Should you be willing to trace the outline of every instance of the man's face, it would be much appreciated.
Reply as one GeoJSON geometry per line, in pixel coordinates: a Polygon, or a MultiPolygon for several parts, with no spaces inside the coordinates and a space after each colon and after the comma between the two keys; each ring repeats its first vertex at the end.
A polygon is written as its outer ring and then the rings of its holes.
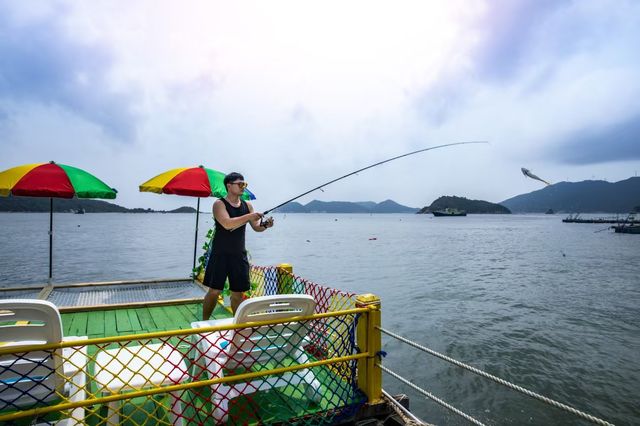
{"type": "Polygon", "coordinates": [[[242,180],[237,180],[228,184],[228,189],[229,193],[240,196],[245,191],[243,190],[247,187],[247,183],[242,180]]]}

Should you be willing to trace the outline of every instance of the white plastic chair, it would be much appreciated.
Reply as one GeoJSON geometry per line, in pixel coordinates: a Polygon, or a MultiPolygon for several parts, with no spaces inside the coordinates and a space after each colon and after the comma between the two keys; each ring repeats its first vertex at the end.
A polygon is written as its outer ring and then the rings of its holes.
{"type": "MultiPolygon", "coordinates": [[[[95,368],[95,380],[101,392],[107,394],[116,394],[126,390],[137,390],[181,383],[189,378],[188,371],[181,352],[169,344],[147,344],[149,345],[125,346],[99,352],[96,357],[95,368]]],[[[182,403],[180,397],[180,392],[170,393],[170,422],[175,425],[182,425],[184,420],[182,403]]],[[[122,401],[113,401],[108,405],[107,423],[116,425],[120,423],[119,406],[122,401]]]]}
{"type": "MultiPolygon", "coordinates": [[[[233,369],[241,366],[247,369],[271,361],[281,362],[288,357],[292,358],[299,364],[305,364],[310,361],[302,346],[308,331],[303,323],[295,322],[263,326],[253,329],[239,329],[193,335],[198,352],[194,355],[196,368],[195,378],[204,370],[212,378],[224,378],[224,368],[233,369]],[[200,355],[204,358],[204,364],[198,359],[200,355]]],[[[271,295],[247,299],[240,304],[234,317],[220,320],[199,321],[191,323],[192,328],[199,328],[223,325],[284,319],[296,316],[305,316],[314,314],[315,300],[309,295],[271,295]]],[[[321,399],[320,384],[310,369],[302,369],[266,379],[262,378],[253,381],[230,384],[216,384],[212,386],[212,402],[214,409],[214,417],[217,422],[227,422],[229,401],[234,398],[254,392],[303,383],[307,383],[306,392],[307,397],[317,402],[321,399]]]]}
{"type": "MultiPolygon", "coordinates": [[[[61,350],[49,351],[36,350],[0,356],[0,411],[16,409],[29,408],[44,403],[54,403],[61,395],[67,398],[70,403],[86,400],[86,366],[88,361],[86,346],[65,348],[61,350]]],[[[84,340],[86,336],[62,336],[62,322],[57,308],[51,302],[34,299],[2,299],[0,303],[0,340],[2,348],[17,346],[59,343],[63,341],[84,340]]],[[[84,421],[84,407],[71,409],[70,417],[56,422],[61,426],[80,424],[84,421]]]]}

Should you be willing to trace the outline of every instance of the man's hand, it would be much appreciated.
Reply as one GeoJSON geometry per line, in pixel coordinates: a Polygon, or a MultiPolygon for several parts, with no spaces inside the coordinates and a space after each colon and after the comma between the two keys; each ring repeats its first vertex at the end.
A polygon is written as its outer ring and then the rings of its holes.
{"type": "Polygon", "coordinates": [[[252,222],[260,221],[264,215],[262,213],[258,212],[251,212],[253,213],[249,213],[249,221],[252,222]]]}
{"type": "Polygon", "coordinates": [[[268,228],[272,227],[274,225],[274,221],[273,217],[269,217],[266,219],[261,223],[262,225],[265,229],[268,228]]]}

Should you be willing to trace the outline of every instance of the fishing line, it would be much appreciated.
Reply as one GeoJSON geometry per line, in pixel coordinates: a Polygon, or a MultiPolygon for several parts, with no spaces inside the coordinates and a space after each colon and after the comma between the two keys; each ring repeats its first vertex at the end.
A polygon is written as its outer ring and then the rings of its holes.
{"type": "MultiPolygon", "coordinates": [[[[466,141],[464,142],[459,142],[446,144],[425,148],[400,155],[381,161],[359,169],[324,183],[292,198],[282,203],[263,212],[263,216],[274,210],[283,206],[319,189],[324,192],[322,188],[363,171],[392,161],[405,157],[427,151],[451,146],[469,144],[488,144],[488,141],[466,141]]],[[[262,218],[260,222],[261,227],[264,223],[262,218]]],[[[238,228],[234,228],[229,231],[233,231],[238,228]]]]}
{"type": "Polygon", "coordinates": [[[602,232],[608,230],[612,228],[612,226],[606,226],[608,227],[598,230],[594,231],[594,233],[597,233],[602,232]]]}
{"type": "Polygon", "coordinates": [[[461,142],[445,144],[426,148],[418,150],[390,158],[362,168],[344,175],[335,179],[331,180],[305,192],[290,199],[274,207],[267,210],[263,213],[265,215],[274,210],[317,190],[322,190],[324,187],[343,179],[351,176],[360,172],[380,165],[388,162],[408,156],[427,151],[451,146],[469,144],[488,144],[488,141],[467,141],[465,142],[461,142]]]}

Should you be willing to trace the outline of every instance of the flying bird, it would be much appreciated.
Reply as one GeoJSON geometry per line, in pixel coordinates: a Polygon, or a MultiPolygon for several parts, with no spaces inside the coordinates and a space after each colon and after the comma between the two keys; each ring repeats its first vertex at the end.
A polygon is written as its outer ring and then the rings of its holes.
{"type": "Polygon", "coordinates": [[[544,180],[532,173],[529,169],[525,168],[521,168],[522,173],[527,177],[540,181],[546,184],[547,185],[551,185],[550,183],[544,180]]]}

